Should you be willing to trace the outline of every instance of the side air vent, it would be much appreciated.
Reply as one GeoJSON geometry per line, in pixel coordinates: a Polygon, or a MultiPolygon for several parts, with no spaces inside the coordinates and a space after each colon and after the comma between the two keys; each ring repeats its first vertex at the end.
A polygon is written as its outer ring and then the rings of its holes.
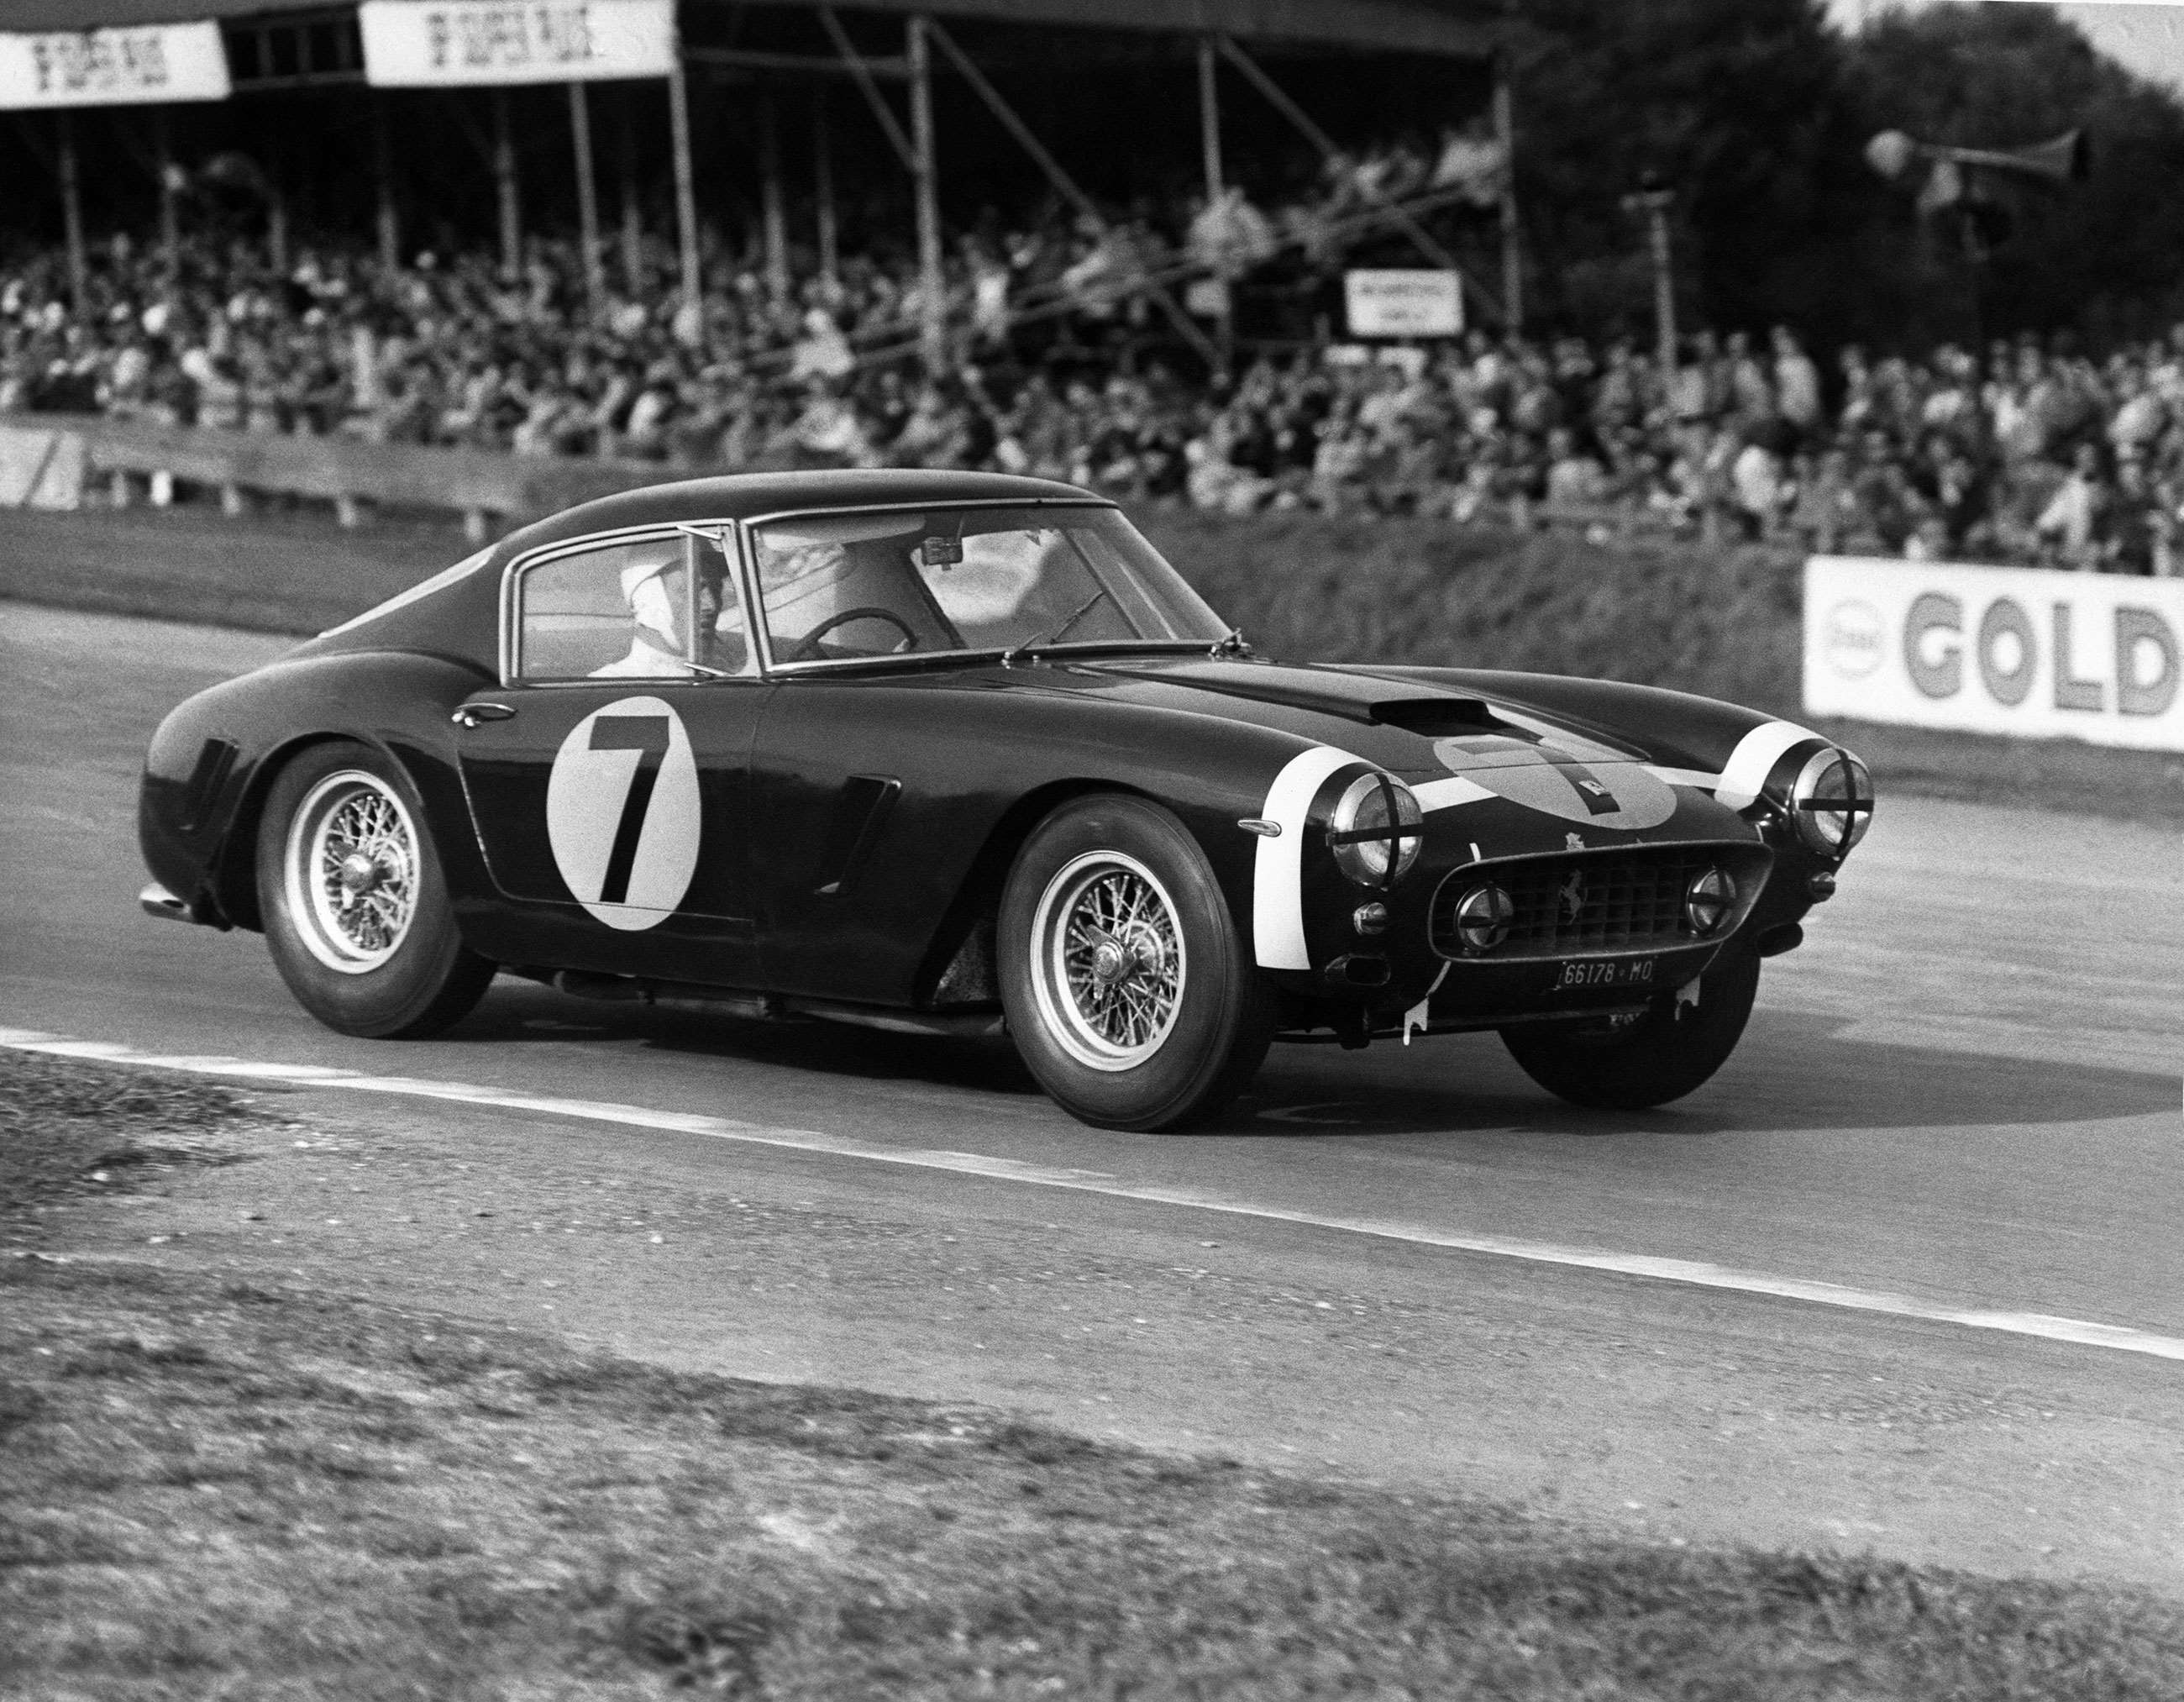
{"type": "Polygon", "coordinates": [[[815,892],[822,896],[839,897],[852,889],[867,862],[886,819],[902,789],[900,781],[892,777],[854,775],[846,779],[838,799],[816,870],[815,892]]]}

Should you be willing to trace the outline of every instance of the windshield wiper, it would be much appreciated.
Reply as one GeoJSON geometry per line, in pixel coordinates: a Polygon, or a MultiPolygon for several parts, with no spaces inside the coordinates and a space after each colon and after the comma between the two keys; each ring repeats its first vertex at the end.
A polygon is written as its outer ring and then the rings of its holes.
{"type": "Polygon", "coordinates": [[[1253,648],[1245,640],[1240,626],[1232,628],[1224,636],[1212,645],[1208,653],[1211,657],[1217,659],[1224,656],[1250,656],[1254,654],[1253,648]]]}
{"type": "Polygon", "coordinates": [[[1004,650],[1000,658],[1000,665],[1006,667],[1014,666],[1018,656],[1032,653],[1042,646],[1057,642],[1110,594],[1103,585],[1056,627],[1044,633],[1004,650]]]}

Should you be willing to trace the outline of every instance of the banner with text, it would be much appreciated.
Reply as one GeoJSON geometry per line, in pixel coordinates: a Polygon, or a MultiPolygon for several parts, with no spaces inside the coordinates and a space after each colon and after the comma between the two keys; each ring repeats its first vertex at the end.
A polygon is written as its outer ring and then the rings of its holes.
{"type": "Polygon", "coordinates": [[[226,55],[218,24],[204,21],[142,26],[31,33],[0,33],[0,110],[225,100],[231,92],[226,55]]]}
{"type": "Polygon", "coordinates": [[[1442,338],[1459,335],[1463,328],[1461,279],[1455,271],[1418,269],[1365,269],[1347,271],[1344,275],[1346,321],[1351,336],[1367,338],[1442,338]]]}
{"type": "Polygon", "coordinates": [[[2029,737],[2068,737],[2109,745],[2184,751],[2184,697],[2180,691],[2180,646],[2184,645],[2184,580],[1817,556],[1804,568],[1803,689],[1807,712],[1894,723],[2029,737]]]}
{"type": "Polygon", "coordinates": [[[432,86],[522,84],[666,76],[677,58],[673,0],[363,0],[359,14],[368,83],[381,86],[432,86]]]}

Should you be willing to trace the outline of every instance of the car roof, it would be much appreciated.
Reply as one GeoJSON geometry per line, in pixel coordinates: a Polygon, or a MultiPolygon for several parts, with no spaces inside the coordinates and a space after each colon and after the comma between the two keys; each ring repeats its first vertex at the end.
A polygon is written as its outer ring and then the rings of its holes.
{"type": "Polygon", "coordinates": [[[983,472],[892,469],[813,471],[720,476],[663,483],[586,502],[519,529],[434,578],[308,641],[292,654],[297,657],[372,649],[407,650],[456,656],[479,668],[491,668],[498,654],[499,586],[506,566],[533,549],[627,529],[690,522],[748,519],[769,514],[837,508],[909,506],[980,501],[1114,505],[1107,498],[1061,482],[983,472]]]}
{"type": "Polygon", "coordinates": [[[945,470],[877,469],[815,471],[724,475],[663,483],[586,502],[515,531],[499,542],[489,560],[495,569],[539,546],[625,528],[702,520],[742,520],[783,511],[844,506],[884,506],[974,501],[1109,503],[1109,499],[1061,482],[994,473],[945,470]]]}

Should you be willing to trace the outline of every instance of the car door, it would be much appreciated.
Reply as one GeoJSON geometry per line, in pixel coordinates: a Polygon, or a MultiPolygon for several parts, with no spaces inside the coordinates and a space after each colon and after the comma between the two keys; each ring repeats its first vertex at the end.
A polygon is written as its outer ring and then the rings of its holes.
{"type": "Polygon", "coordinates": [[[505,593],[504,685],[473,694],[456,711],[460,767],[474,826],[499,897],[493,947],[505,960],[738,985],[755,985],[754,911],[749,884],[749,766],[767,687],[745,645],[738,576],[717,536],[659,527],[554,548],[515,564],[505,593]]]}

